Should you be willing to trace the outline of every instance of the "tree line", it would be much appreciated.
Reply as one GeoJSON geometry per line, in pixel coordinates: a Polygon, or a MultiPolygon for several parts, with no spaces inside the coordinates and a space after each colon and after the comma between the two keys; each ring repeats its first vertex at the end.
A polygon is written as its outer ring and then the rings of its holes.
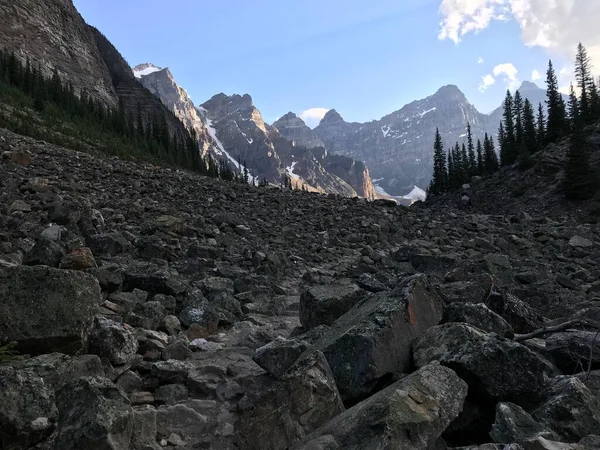
{"type": "Polygon", "coordinates": [[[498,129],[499,157],[496,152],[493,137],[485,135],[483,146],[478,139],[476,148],[472,144],[471,126],[467,124],[467,144],[457,145],[445,152],[440,133],[436,130],[434,145],[433,177],[428,190],[429,195],[437,195],[458,189],[476,175],[481,176],[490,175],[502,167],[517,164],[522,170],[533,166],[533,155],[550,144],[556,144],[569,137],[563,189],[565,196],[570,199],[587,199],[593,197],[598,189],[598,172],[590,163],[590,146],[587,139],[590,132],[589,125],[600,120],[600,100],[599,85],[593,77],[591,61],[584,46],[579,43],[575,63],[575,86],[571,85],[568,105],[564,100],[559,88],[558,79],[551,60],[546,74],[546,108],[540,103],[535,111],[534,106],[517,91],[513,95],[508,89],[504,102],[503,118],[498,129]]]}
{"type": "MultiPolygon", "coordinates": [[[[66,124],[71,124],[76,138],[86,137],[99,145],[100,150],[126,158],[133,157],[183,168],[208,176],[236,182],[249,182],[248,170],[233,170],[225,160],[216,160],[209,154],[203,157],[200,152],[197,137],[194,131],[187,131],[183,137],[170,132],[167,114],[172,115],[169,119],[180,121],[170,110],[154,110],[143,118],[141,105],[137,105],[135,116],[131,110],[127,111],[121,100],[116,108],[111,108],[85,91],[77,95],[72,84],[62,80],[56,69],[51,76],[45,76],[40,66],[32,64],[28,59],[24,64],[13,51],[0,50],[0,100],[18,102],[24,106],[31,107],[44,120],[45,125],[65,133],[71,132],[66,124]]],[[[18,120],[17,113],[8,118],[0,113],[0,125],[19,133],[47,140],[58,144],[72,147],[72,141],[59,139],[55,133],[45,132],[32,124],[31,116],[24,115],[18,120]]]]}

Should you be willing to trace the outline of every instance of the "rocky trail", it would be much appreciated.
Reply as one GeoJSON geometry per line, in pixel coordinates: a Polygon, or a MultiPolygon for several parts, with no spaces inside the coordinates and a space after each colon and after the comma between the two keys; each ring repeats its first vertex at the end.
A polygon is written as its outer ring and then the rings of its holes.
{"type": "Polygon", "coordinates": [[[530,216],[519,209],[508,215],[489,215],[454,208],[404,208],[389,202],[346,198],[228,183],[184,172],[74,152],[0,130],[0,345],[16,343],[0,350],[0,449],[203,449],[302,450],[437,449],[462,448],[486,450],[553,449],[592,450],[600,446],[600,226],[561,217],[530,216]]]}

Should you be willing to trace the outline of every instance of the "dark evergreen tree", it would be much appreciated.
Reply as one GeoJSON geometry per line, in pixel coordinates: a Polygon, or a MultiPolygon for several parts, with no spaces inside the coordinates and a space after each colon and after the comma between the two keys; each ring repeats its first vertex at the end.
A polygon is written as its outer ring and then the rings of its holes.
{"type": "Polygon", "coordinates": [[[536,134],[538,145],[536,151],[540,150],[545,145],[546,139],[546,122],[543,105],[539,102],[537,118],[536,134]]]}
{"type": "Polygon", "coordinates": [[[508,165],[512,164],[517,160],[518,152],[515,130],[514,111],[513,98],[509,90],[507,91],[504,104],[503,121],[503,126],[504,130],[503,135],[503,139],[501,142],[501,165],[508,165]]]}
{"type": "Polygon", "coordinates": [[[484,151],[484,168],[485,174],[490,175],[494,173],[498,170],[499,163],[498,162],[498,158],[495,151],[493,139],[486,133],[484,139],[483,149],[484,151]]]}
{"type": "Polygon", "coordinates": [[[538,148],[536,125],[535,113],[532,105],[527,98],[524,103],[523,112],[523,140],[524,146],[526,150],[530,155],[536,152],[538,148]]]}
{"type": "Polygon", "coordinates": [[[519,91],[517,90],[515,93],[513,101],[513,113],[515,128],[515,144],[519,147],[524,140],[524,104],[523,100],[519,91]]]}
{"type": "Polygon", "coordinates": [[[447,190],[447,177],[446,158],[440,133],[439,134],[439,129],[436,129],[434,144],[433,169],[433,176],[429,188],[429,195],[439,195],[447,190]]]}
{"type": "Polygon", "coordinates": [[[568,117],[570,125],[570,129],[574,132],[579,127],[579,123],[580,119],[583,119],[583,112],[580,108],[579,102],[576,95],[573,84],[571,84],[570,89],[568,109],[568,117]]]}
{"type": "Polygon", "coordinates": [[[476,147],[477,155],[477,170],[476,175],[480,176],[484,175],[485,170],[484,169],[484,161],[482,144],[480,138],[479,140],[478,138],[476,147]]]}
{"type": "Polygon", "coordinates": [[[469,166],[468,168],[469,178],[477,174],[478,170],[477,169],[477,162],[473,140],[472,132],[471,127],[469,122],[467,125],[467,147],[469,166]]]}
{"type": "Polygon", "coordinates": [[[547,102],[548,115],[546,131],[546,143],[555,143],[563,137],[567,128],[566,114],[566,110],[562,96],[559,90],[558,79],[552,65],[552,61],[550,61],[548,69],[546,82],[547,86],[547,102]]]}
{"type": "Polygon", "coordinates": [[[587,121],[591,118],[592,114],[590,91],[596,89],[591,86],[595,84],[591,72],[591,60],[584,46],[580,42],[577,48],[577,52],[575,66],[575,76],[578,88],[580,92],[579,111],[583,120],[587,121]]]}

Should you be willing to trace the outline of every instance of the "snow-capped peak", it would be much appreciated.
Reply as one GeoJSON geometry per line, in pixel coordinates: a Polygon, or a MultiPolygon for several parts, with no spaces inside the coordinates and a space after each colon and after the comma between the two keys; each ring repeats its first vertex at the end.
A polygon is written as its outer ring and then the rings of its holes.
{"type": "Polygon", "coordinates": [[[144,63],[146,64],[141,64],[137,66],[133,69],[133,72],[136,78],[141,78],[150,74],[156,72],[163,70],[163,69],[153,64],[149,63],[144,63]]]}

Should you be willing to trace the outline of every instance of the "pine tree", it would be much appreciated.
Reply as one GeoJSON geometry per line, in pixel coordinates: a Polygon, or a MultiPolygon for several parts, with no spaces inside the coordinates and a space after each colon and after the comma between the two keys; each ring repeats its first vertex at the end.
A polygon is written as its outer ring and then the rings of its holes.
{"type": "Polygon", "coordinates": [[[506,153],[507,152],[507,148],[504,144],[505,140],[505,132],[503,123],[501,122],[499,126],[498,132],[497,137],[498,135],[498,140],[500,147],[500,162],[504,165],[503,161],[507,161],[508,157],[506,153]]]}
{"type": "Polygon", "coordinates": [[[535,151],[539,150],[545,145],[546,137],[546,121],[543,107],[542,103],[539,103],[538,110],[536,132],[536,134],[538,145],[535,151]]]}
{"type": "Polygon", "coordinates": [[[583,120],[586,121],[591,118],[590,92],[591,86],[594,82],[591,73],[591,60],[587,53],[587,51],[583,45],[579,43],[577,48],[577,52],[575,66],[575,76],[578,88],[580,92],[580,99],[579,110],[583,120]]]}
{"type": "Polygon", "coordinates": [[[566,114],[564,102],[560,93],[558,84],[558,80],[551,61],[550,60],[547,74],[547,78],[546,82],[547,86],[547,102],[548,115],[546,131],[546,143],[554,143],[561,139],[564,136],[566,128],[566,114]]]}
{"type": "Polygon", "coordinates": [[[469,178],[477,174],[477,162],[475,153],[475,149],[473,141],[472,132],[470,124],[468,122],[467,127],[467,146],[469,165],[468,172],[469,170],[469,178]]]}
{"type": "Polygon", "coordinates": [[[484,151],[484,167],[485,173],[489,175],[495,173],[498,169],[499,164],[498,162],[498,158],[495,151],[494,145],[493,138],[486,133],[484,139],[484,145],[483,143],[484,151]]]}
{"type": "Polygon", "coordinates": [[[447,152],[447,190],[450,191],[454,189],[456,176],[455,165],[454,166],[453,154],[452,150],[447,152]]]}
{"type": "Polygon", "coordinates": [[[481,142],[480,138],[479,140],[478,138],[476,147],[477,149],[477,171],[476,175],[481,176],[484,174],[484,165],[483,150],[481,142]]]}
{"type": "Polygon", "coordinates": [[[501,142],[501,165],[508,165],[512,164],[516,161],[518,153],[515,131],[514,110],[513,99],[509,90],[507,90],[504,104],[503,121],[504,132],[503,133],[503,139],[501,142]]]}
{"type": "Polygon", "coordinates": [[[532,105],[527,98],[524,103],[523,112],[523,141],[526,149],[529,154],[533,154],[537,150],[538,146],[537,138],[536,125],[534,110],[532,105]]]}
{"type": "Polygon", "coordinates": [[[513,112],[515,127],[515,142],[519,147],[524,140],[524,105],[523,100],[519,91],[517,90],[514,97],[513,104],[513,112]]]}
{"type": "Polygon", "coordinates": [[[447,190],[447,179],[446,158],[440,133],[438,128],[436,130],[434,145],[433,168],[433,175],[429,190],[430,195],[439,195],[447,190]]]}
{"type": "MultiPolygon", "coordinates": [[[[579,126],[579,122],[583,117],[583,110],[580,110],[580,106],[575,92],[573,84],[571,84],[570,87],[569,99],[568,112],[568,117],[570,124],[570,129],[574,132],[579,126]]],[[[583,99],[582,102],[583,105],[583,99]]]]}

